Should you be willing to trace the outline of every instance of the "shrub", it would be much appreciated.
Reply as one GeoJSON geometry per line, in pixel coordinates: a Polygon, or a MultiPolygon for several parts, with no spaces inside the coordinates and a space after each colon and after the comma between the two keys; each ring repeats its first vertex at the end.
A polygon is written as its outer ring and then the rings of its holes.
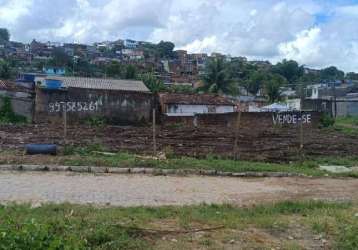
{"type": "Polygon", "coordinates": [[[92,117],[88,118],[85,122],[87,125],[95,127],[101,127],[105,125],[106,123],[105,119],[100,117],[92,117]]]}
{"type": "Polygon", "coordinates": [[[8,97],[3,97],[2,100],[3,104],[1,108],[0,109],[0,123],[26,123],[27,121],[26,117],[19,115],[16,114],[13,110],[11,104],[11,99],[8,97]]]}
{"type": "Polygon", "coordinates": [[[325,113],[326,114],[323,114],[320,120],[320,123],[321,127],[326,128],[333,126],[335,123],[335,119],[329,115],[325,113]]]}
{"type": "Polygon", "coordinates": [[[15,223],[15,222],[9,219],[1,223],[0,228],[0,250],[19,249],[35,249],[39,250],[46,249],[52,249],[56,250],[63,249],[85,249],[85,245],[82,239],[77,238],[75,234],[67,235],[64,237],[59,236],[58,233],[68,230],[69,225],[63,224],[59,225],[49,224],[40,224],[33,219],[22,224],[15,223]]]}

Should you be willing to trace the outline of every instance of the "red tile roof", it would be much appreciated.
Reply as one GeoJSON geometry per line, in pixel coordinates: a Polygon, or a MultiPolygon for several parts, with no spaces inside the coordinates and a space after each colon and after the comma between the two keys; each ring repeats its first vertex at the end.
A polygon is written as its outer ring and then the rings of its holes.
{"type": "Polygon", "coordinates": [[[171,104],[204,105],[222,105],[235,106],[235,103],[229,99],[222,96],[217,95],[205,94],[187,94],[165,93],[161,93],[160,92],[159,97],[161,104],[171,104]]]}
{"type": "Polygon", "coordinates": [[[0,90],[12,90],[16,89],[16,84],[13,82],[2,80],[0,78],[0,90]]]}
{"type": "Polygon", "coordinates": [[[17,85],[15,82],[6,80],[1,80],[0,78],[0,90],[13,91],[26,92],[30,92],[32,91],[24,87],[17,85]]]}

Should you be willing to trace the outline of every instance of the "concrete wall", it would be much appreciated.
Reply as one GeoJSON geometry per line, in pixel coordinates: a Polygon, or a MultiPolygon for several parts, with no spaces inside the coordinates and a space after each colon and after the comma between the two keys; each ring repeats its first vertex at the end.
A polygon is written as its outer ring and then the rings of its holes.
{"type": "Polygon", "coordinates": [[[28,122],[32,122],[33,120],[34,105],[34,101],[33,96],[29,93],[24,92],[8,91],[0,91],[0,107],[2,107],[3,103],[1,97],[9,97],[11,100],[11,105],[14,112],[19,115],[23,116],[27,118],[28,122]]]}
{"type": "Polygon", "coordinates": [[[109,124],[132,125],[137,125],[150,122],[151,116],[151,110],[153,106],[153,96],[149,93],[131,92],[107,90],[98,90],[90,89],[70,88],[67,90],[49,90],[36,88],[36,97],[35,122],[39,123],[48,122],[62,122],[65,109],[69,123],[78,123],[83,122],[91,118],[98,118],[105,119],[109,124]]]}
{"type": "Polygon", "coordinates": [[[337,105],[337,115],[338,117],[353,116],[358,116],[358,101],[351,101],[339,102],[338,100],[337,105]]]}
{"type": "Polygon", "coordinates": [[[168,115],[172,115],[177,116],[175,115],[184,116],[192,116],[196,114],[217,113],[227,113],[234,112],[234,106],[220,105],[193,105],[173,104],[168,104],[170,105],[166,105],[166,112],[168,115]]]}
{"type": "MultiPolygon", "coordinates": [[[[297,129],[302,123],[305,128],[312,127],[318,127],[320,124],[320,120],[322,113],[318,112],[302,112],[302,116],[300,112],[275,113],[265,112],[241,112],[240,128],[255,131],[262,131],[273,128],[290,128],[297,129]]],[[[238,113],[229,113],[227,114],[199,114],[192,117],[168,117],[164,116],[162,121],[164,125],[182,124],[183,126],[198,127],[214,126],[222,128],[229,128],[233,129],[236,128],[238,119],[238,113]]]]}

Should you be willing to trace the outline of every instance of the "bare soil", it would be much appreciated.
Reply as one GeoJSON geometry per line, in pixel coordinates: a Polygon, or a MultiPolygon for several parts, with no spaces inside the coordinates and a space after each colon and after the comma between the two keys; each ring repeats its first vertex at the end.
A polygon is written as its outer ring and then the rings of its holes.
{"type": "MultiPolygon", "coordinates": [[[[239,131],[238,150],[240,158],[244,160],[258,160],[276,162],[285,162],[297,160],[303,155],[308,156],[347,156],[358,155],[358,136],[349,136],[338,132],[322,130],[315,128],[310,128],[303,132],[304,148],[300,151],[300,135],[299,130],[292,129],[270,129],[262,130],[253,128],[244,128],[239,131]]],[[[204,157],[209,154],[226,157],[232,157],[234,153],[235,130],[213,127],[209,127],[197,129],[191,128],[167,128],[157,126],[157,139],[158,149],[167,153],[173,153],[180,156],[204,157]]],[[[97,128],[82,125],[68,127],[67,144],[79,146],[87,146],[91,144],[100,144],[104,146],[110,151],[125,151],[140,154],[151,153],[153,149],[152,131],[151,127],[129,127],[107,126],[97,128]]],[[[53,143],[63,146],[64,142],[62,126],[39,125],[9,126],[1,125],[0,130],[0,150],[7,150],[12,149],[22,150],[25,144],[32,143],[53,143]]]]}

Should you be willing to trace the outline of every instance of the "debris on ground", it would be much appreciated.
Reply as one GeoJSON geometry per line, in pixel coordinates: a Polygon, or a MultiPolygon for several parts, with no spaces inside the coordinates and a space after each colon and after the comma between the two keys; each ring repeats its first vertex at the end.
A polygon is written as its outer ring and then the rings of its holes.
{"type": "Polygon", "coordinates": [[[324,171],[326,171],[332,173],[347,173],[352,172],[352,169],[348,168],[344,166],[320,166],[320,169],[324,171]]]}

